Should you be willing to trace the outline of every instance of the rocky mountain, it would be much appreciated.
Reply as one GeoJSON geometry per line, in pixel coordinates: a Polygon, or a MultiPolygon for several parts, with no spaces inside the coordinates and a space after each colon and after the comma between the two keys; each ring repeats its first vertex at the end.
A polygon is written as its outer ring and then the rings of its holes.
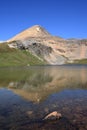
{"type": "Polygon", "coordinates": [[[50,33],[48,33],[45,29],[38,25],[36,25],[32,27],[25,30],[18,34],[14,37],[11,39],[9,40],[21,40],[26,39],[30,37],[37,37],[35,38],[40,37],[50,37],[51,36],[50,33]]]}
{"type": "Polygon", "coordinates": [[[35,56],[40,59],[45,61],[48,64],[53,64],[53,65],[69,63],[77,62],[81,60],[86,60],[87,58],[87,39],[67,39],[67,40],[60,37],[53,36],[42,27],[38,25],[36,25],[28,29],[23,31],[7,41],[10,48],[17,48],[21,50],[25,50],[28,51],[35,56]]]}

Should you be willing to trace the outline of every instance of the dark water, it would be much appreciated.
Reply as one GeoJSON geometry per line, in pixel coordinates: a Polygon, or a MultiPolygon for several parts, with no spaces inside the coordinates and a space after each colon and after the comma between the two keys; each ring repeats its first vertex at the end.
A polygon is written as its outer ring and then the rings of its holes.
{"type": "Polygon", "coordinates": [[[87,65],[83,66],[81,65],[77,66],[73,65],[75,66],[56,66],[50,67],[52,66],[40,67],[18,68],[0,68],[0,130],[35,130],[33,129],[40,130],[87,130],[87,65]],[[60,120],[46,121],[41,120],[48,114],[53,111],[57,111],[61,113],[62,117],[60,120]]]}

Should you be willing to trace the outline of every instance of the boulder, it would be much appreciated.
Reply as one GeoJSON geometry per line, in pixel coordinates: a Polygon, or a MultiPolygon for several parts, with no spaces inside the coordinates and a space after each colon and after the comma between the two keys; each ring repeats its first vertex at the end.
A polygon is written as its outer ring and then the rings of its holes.
{"type": "Polygon", "coordinates": [[[62,117],[61,113],[57,112],[58,111],[54,111],[52,112],[46,116],[45,116],[43,120],[51,120],[60,119],[62,117]]]}

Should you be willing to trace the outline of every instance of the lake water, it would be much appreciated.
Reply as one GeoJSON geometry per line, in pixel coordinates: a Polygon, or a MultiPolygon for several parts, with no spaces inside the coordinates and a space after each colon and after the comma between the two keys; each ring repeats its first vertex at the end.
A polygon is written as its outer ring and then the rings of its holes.
{"type": "Polygon", "coordinates": [[[0,130],[35,130],[33,129],[40,130],[87,130],[87,66],[85,65],[69,65],[71,66],[65,65],[67,66],[42,66],[18,68],[0,68],[0,130]],[[62,114],[62,118],[58,120],[56,120],[42,121],[45,116],[53,111],[57,111],[61,113],[62,114]]]}

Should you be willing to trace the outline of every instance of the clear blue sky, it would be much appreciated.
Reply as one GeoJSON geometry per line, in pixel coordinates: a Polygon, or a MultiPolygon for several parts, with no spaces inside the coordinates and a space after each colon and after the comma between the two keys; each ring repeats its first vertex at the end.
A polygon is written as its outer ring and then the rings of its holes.
{"type": "Polygon", "coordinates": [[[50,33],[54,35],[59,36],[66,38],[87,38],[87,0],[0,0],[0,41],[8,39],[12,37],[16,34],[25,29],[38,24],[46,28],[50,33]]]}

